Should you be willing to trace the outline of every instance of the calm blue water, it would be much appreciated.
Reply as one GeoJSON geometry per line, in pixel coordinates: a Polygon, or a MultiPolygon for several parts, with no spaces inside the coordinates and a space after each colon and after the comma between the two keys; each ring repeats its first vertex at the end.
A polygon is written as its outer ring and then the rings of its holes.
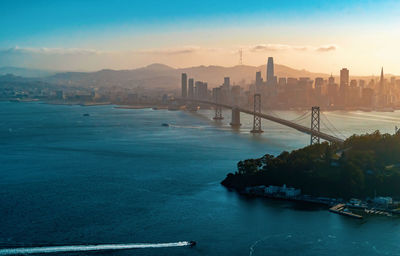
{"type": "MultiPolygon", "coordinates": [[[[224,113],[227,119],[216,125],[210,118],[213,112],[205,110],[195,114],[165,111],[117,109],[112,106],[98,106],[92,107],[47,105],[38,103],[20,103],[0,102],[0,247],[29,246],[33,245],[168,242],[191,240],[199,241],[196,248],[182,247],[68,254],[73,255],[337,255],[400,255],[400,219],[380,217],[359,221],[332,214],[324,209],[307,207],[291,203],[258,199],[246,199],[226,190],[219,183],[227,173],[235,171],[237,161],[252,157],[259,157],[266,153],[274,154],[301,147],[309,143],[309,137],[291,129],[267,122],[263,123],[264,134],[257,136],[250,135],[251,117],[242,115],[242,130],[234,132],[229,127],[229,112],[224,113]],[[170,123],[171,127],[162,127],[160,123],[170,123]],[[90,113],[90,117],[84,117],[83,113],[90,113]]],[[[393,133],[395,124],[400,125],[400,113],[331,112],[326,114],[330,121],[346,136],[355,132],[370,132],[376,129],[393,133]]],[[[277,113],[292,120],[302,113],[283,111],[277,113]]]]}

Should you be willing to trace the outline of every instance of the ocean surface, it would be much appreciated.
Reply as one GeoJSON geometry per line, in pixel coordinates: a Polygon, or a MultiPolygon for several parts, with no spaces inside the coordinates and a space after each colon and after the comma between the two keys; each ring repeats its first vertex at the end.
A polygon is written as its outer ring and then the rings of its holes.
{"type": "MultiPolygon", "coordinates": [[[[196,113],[146,109],[119,109],[112,106],[99,106],[85,107],[42,104],[38,102],[24,103],[0,102],[0,248],[60,245],[150,243],[170,243],[193,240],[198,242],[196,247],[172,247],[90,252],[69,252],[61,255],[333,255],[400,255],[400,218],[374,217],[360,221],[329,213],[326,209],[288,202],[263,199],[247,199],[222,187],[219,182],[230,172],[235,172],[237,161],[304,147],[310,142],[309,136],[289,128],[263,120],[263,135],[249,134],[253,117],[242,114],[242,128],[236,132],[229,127],[230,111],[224,111],[225,120],[218,123],[212,120],[212,110],[202,110],[196,113]],[[169,123],[170,127],[163,127],[161,123],[169,123]]],[[[379,130],[393,134],[395,125],[400,126],[400,112],[385,113],[375,112],[336,112],[324,113],[325,123],[331,123],[342,136],[379,130]]],[[[292,120],[304,113],[289,111],[275,111],[273,114],[292,120]]],[[[309,119],[304,119],[304,125],[309,125],[309,119]]]]}

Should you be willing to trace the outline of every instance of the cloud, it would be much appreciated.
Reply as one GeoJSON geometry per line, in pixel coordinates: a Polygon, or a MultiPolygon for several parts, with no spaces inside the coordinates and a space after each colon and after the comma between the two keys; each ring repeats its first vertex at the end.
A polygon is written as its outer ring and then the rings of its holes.
{"type": "Polygon", "coordinates": [[[35,54],[56,55],[89,55],[98,54],[105,53],[100,51],[91,49],[71,48],[44,48],[46,47],[38,48],[23,48],[16,46],[8,49],[0,50],[1,55],[2,54],[35,54]]]}
{"type": "Polygon", "coordinates": [[[250,51],[256,52],[263,51],[277,51],[288,50],[292,48],[292,46],[283,44],[261,44],[254,46],[250,47],[250,51]]]}
{"type": "Polygon", "coordinates": [[[138,51],[138,53],[145,54],[164,55],[176,55],[191,54],[199,52],[205,49],[195,46],[184,46],[186,47],[175,48],[155,49],[151,49],[138,51]]]}
{"type": "Polygon", "coordinates": [[[305,45],[297,45],[277,44],[260,44],[253,46],[249,46],[248,49],[252,52],[276,51],[285,51],[289,50],[302,51],[313,51],[324,52],[333,51],[337,49],[337,45],[327,45],[316,47],[305,45]]]}
{"type": "Polygon", "coordinates": [[[324,45],[326,46],[321,46],[316,49],[317,51],[322,52],[334,51],[337,50],[338,47],[335,45],[324,45]]]}

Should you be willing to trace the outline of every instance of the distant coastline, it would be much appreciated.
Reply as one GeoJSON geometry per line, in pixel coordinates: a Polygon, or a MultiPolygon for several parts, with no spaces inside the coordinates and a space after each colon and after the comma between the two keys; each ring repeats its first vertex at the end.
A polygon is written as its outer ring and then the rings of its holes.
{"type": "MultiPolygon", "coordinates": [[[[111,102],[93,102],[89,101],[85,102],[77,101],[72,101],[52,100],[33,98],[2,98],[0,101],[23,102],[41,102],[45,104],[58,105],[70,105],[91,106],[112,105],[116,105],[115,109],[116,108],[123,109],[142,109],[151,108],[155,110],[158,109],[168,109],[169,105],[156,103],[152,104],[123,104],[111,102]]],[[[320,110],[327,111],[348,111],[377,112],[392,112],[400,110],[400,107],[380,108],[351,107],[325,107],[320,110]]],[[[309,109],[305,107],[296,107],[282,108],[278,107],[276,108],[270,108],[267,110],[284,111],[304,111],[309,109]]],[[[211,109],[211,106],[206,108],[211,109]]]]}

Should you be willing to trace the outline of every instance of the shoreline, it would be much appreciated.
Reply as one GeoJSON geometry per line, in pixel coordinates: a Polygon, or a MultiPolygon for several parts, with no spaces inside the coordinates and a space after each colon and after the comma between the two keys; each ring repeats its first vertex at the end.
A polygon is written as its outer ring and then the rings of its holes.
{"type": "Polygon", "coordinates": [[[225,187],[230,191],[237,193],[241,196],[244,196],[248,198],[261,198],[270,200],[285,201],[297,203],[302,204],[311,204],[317,206],[321,206],[325,207],[330,212],[341,215],[347,217],[358,219],[362,219],[367,216],[375,216],[396,217],[400,217],[400,212],[398,211],[384,209],[380,209],[368,207],[362,207],[350,204],[342,199],[335,198],[319,197],[304,195],[290,197],[277,194],[268,194],[259,192],[255,190],[251,191],[241,190],[223,185],[225,187]]]}
{"type": "MultiPolygon", "coordinates": [[[[151,108],[155,110],[162,109],[168,109],[168,105],[162,105],[154,104],[148,105],[144,104],[124,105],[126,104],[121,105],[116,103],[108,102],[75,102],[55,101],[51,101],[39,99],[33,98],[35,99],[22,99],[8,98],[4,98],[0,100],[0,101],[19,102],[23,103],[24,102],[40,102],[44,104],[57,105],[61,105],[72,106],[72,105],[89,106],[115,105],[117,109],[142,109],[151,108]]],[[[375,108],[356,107],[352,108],[327,108],[321,107],[321,111],[344,111],[349,112],[353,111],[368,112],[394,112],[400,110],[400,107],[375,108]]],[[[310,109],[303,107],[295,108],[297,107],[291,107],[289,108],[274,108],[268,109],[274,111],[305,111],[310,109]]]]}

